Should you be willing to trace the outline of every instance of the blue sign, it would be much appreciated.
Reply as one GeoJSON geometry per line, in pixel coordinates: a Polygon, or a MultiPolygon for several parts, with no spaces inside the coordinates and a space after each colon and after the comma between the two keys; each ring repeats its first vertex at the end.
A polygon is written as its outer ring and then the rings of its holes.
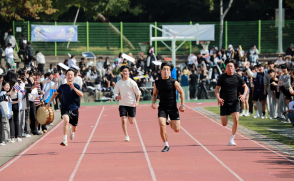
{"type": "Polygon", "coordinates": [[[73,42],[77,42],[78,40],[77,30],[77,26],[72,26],[74,25],[69,26],[63,25],[31,25],[31,41],[34,42],[69,42],[69,41],[73,42]]]}

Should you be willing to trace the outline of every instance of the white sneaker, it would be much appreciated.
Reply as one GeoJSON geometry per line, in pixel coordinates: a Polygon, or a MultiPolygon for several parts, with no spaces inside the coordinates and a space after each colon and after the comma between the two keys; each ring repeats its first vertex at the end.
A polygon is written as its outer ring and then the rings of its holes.
{"type": "Polygon", "coordinates": [[[129,142],[130,140],[129,136],[125,136],[125,141],[129,142]]]}
{"type": "Polygon", "coordinates": [[[259,115],[255,115],[255,116],[252,117],[254,118],[259,118],[260,116],[259,115]]]}
{"type": "Polygon", "coordinates": [[[284,121],[280,121],[283,123],[291,123],[286,119],[282,120],[284,121]]]}
{"type": "Polygon", "coordinates": [[[261,119],[266,119],[267,118],[264,114],[263,116],[262,114],[261,119]]]}
{"type": "Polygon", "coordinates": [[[250,113],[247,113],[243,116],[247,117],[250,116],[250,113]]]}
{"type": "Polygon", "coordinates": [[[244,113],[242,111],[239,116],[244,116],[244,113]]]}
{"type": "Polygon", "coordinates": [[[8,138],[7,143],[15,143],[14,139],[9,139],[8,138]]]}
{"type": "Polygon", "coordinates": [[[269,119],[273,119],[270,115],[269,118],[269,119]]]}
{"type": "Polygon", "coordinates": [[[28,138],[32,136],[30,134],[26,134],[25,133],[24,137],[28,138]]]}
{"type": "Polygon", "coordinates": [[[235,144],[234,140],[230,140],[228,144],[228,146],[236,146],[236,142],[235,144]]]}
{"type": "Polygon", "coordinates": [[[53,126],[53,123],[50,123],[49,126],[53,126]]]}
{"type": "Polygon", "coordinates": [[[21,138],[16,138],[17,143],[18,142],[22,142],[21,138]]]}
{"type": "Polygon", "coordinates": [[[74,135],[72,131],[72,127],[70,125],[69,130],[70,135],[69,136],[72,141],[74,139],[74,135]]]}
{"type": "Polygon", "coordinates": [[[3,143],[0,143],[0,146],[5,146],[6,145],[5,142],[1,142],[3,143]]]}

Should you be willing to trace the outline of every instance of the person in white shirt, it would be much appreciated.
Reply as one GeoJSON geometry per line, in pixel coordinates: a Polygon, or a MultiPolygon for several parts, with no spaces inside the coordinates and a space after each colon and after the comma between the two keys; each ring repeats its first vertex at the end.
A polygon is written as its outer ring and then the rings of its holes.
{"type": "Polygon", "coordinates": [[[70,67],[71,69],[72,65],[76,65],[76,62],[75,55],[72,55],[70,60],[68,60],[68,67],[70,67]]]}
{"type": "Polygon", "coordinates": [[[95,64],[93,60],[92,62],[92,60],[88,58],[86,64],[87,69],[90,65],[91,66],[93,67],[95,64]]]}
{"type": "Polygon", "coordinates": [[[279,55],[278,60],[276,60],[277,65],[280,65],[285,63],[283,60],[283,56],[281,55],[279,55]]]}
{"type": "MultiPolygon", "coordinates": [[[[197,58],[194,53],[191,53],[188,57],[188,63],[190,68],[193,67],[191,66],[197,62],[197,60],[196,62],[197,58]]],[[[197,65],[196,66],[197,68],[197,65]]]]}
{"type": "Polygon", "coordinates": [[[14,60],[14,49],[13,51],[12,44],[10,43],[8,43],[8,45],[5,50],[6,59],[7,65],[9,65],[7,68],[8,71],[11,67],[12,69],[12,63],[14,60]]]}
{"type": "Polygon", "coordinates": [[[83,85],[83,81],[82,78],[78,75],[80,75],[80,70],[76,70],[74,73],[75,79],[74,77],[73,83],[75,83],[79,85],[80,87],[81,90],[83,85]]]}
{"type": "Polygon", "coordinates": [[[100,75],[102,78],[105,74],[104,64],[103,59],[104,58],[100,57],[99,56],[98,61],[96,64],[97,69],[100,73],[100,75]]]}
{"type": "Polygon", "coordinates": [[[257,59],[259,58],[258,54],[259,56],[259,51],[256,47],[256,45],[253,45],[251,49],[250,50],[250,57],[249,55],[251,66],[253,66],[257,64],[257,59]]]}
{"type": "Polygon", "coordinates": [[[125,135],[125,141],[130,141],[127,130],[127,120],[129,120],[130,124],[133,124],[136,120],[135,121],[136,111],[136,107],[138,107],[141,93],[136,83],[136,82],[129,78],[130,71],[130,67],[125,65],[120,68],[123,77],[122,80],[118,81],[115,85],[113,92],[114,94],[115,100],[119,100],[119,108],[120,116],[122,121],[122,125],[123,131],[125,135]]]}
{"type": "Polygon", "coordinates": [[[44,68],[46,63],[45,58],[45,57],[41,52],[37,51],[36,52],[36,64],[39,71],[43,74],[44,74],[44,68]]]}

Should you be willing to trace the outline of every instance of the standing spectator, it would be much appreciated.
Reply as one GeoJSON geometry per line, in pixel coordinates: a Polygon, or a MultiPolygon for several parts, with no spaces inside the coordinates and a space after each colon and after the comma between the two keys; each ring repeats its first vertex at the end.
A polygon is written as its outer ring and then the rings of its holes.
{"type": "Polygon", "coordinates": [[[107,72],[108,65],[109,67],[111,64],[109,60],[109,57],[106,57],[105,59],[104,66],[104,70],[105,68],[107,72]]]}
{"type": "Polygon", "coordinates": [[[44,74],[45,73],[44,69],[46,62],[45,57],[40,51],[36,51],[36,61],[37,69],[42,73],[40,74],[44,74]]]}
{"type": "Polygon", "coordinates": [[[25,51],[26,53],[26,59],[24,65],[25,63],[25,67],[30,67],[31,65],[31,61],[33,57],[34,53],[34,50],[32,46],[31,47],[31,42],[28,41],[27,44],[25,51]]]}
{"type": "Polygon", "coordinates": [[[286,50],[286,55],[290,55],[291,57],[292,58],[294,54],[294,44],[289,45],[291,46],[286,50]]]}
{"type": "Polygon", "coordinates": [[[105,74],[104,64],[103,59],[104,58],[100,57],[99,56],[98,61],[96,64],[97,69],[100,73],[100,75],[102,78],[105,74]]]}
{"type": "Polygon", "coordinates": [[[1,64],[2,57],[3,53],[3,50],[1,46],[1,43],[0,45],[0,66],[1,64]]]}
{"type": "Polygon", "coordinates": [[[146,64],[145,63],[146,61],[143,56],[143,52],[139,52],[139,54],[137,63],[136,67],[137,65],[138,70],[144,71],[146,66],[145,67],[146,64]]]}
{"type": "Polygon", "coordinates": [[[189,85],[188,81],[189,79],[188,74],[188,70],[184,70],[183,73],[182,77],[181,78],[181,85],[183,89],[185,97],[185,100],[189,100],[189,85]]]}
{"type": "Polygon", "coordinates": [[[10,32],[13,32],[12,27],[10,27],[7,32],[4,33],[4,36],[3,39],[5,43],[7,38],[8,37],[10,32]]]}
{"type": "Polygon", "coordinates": [[[188,56],[188,60],[189,68],[193,67],[191,66],[196,63],[196,67],[198,63],[197,62],[197,58],[194,53],[192,53],[188,56]]]}
{"type": "Polygon", "coordinates": [[[11,43],[9,43],[5,50],[6,60],[6,64],[7,68],[6,71],[8,71],[11,67],[12,69],[12,63],[14,60],[14,53],[11,43]]]}
{"type": "MultiPolygon", "coordinates": [[[[123,61],[124,60],[122,56],[122,52],[121,54],[120,52],[117,59],[119,64],[121,64],[123,61]]],[[[101,58],[102,58],[102,57],[101,56],[101,58]]]]}
{"type": "Polygon", "coordinates": [[[277,65],[280,65],[286,63],[283,61],[283,57],[284,56],[280,55],[279,54],[278,59],[276,62],[277,65]]]}
{"type": "Polygon", "coordinates": [[[207,87],[206,89],[207,76],[206,69],[202,69],[200,72],[200,79],[199,77],[200,81],[200,88],[199,95],[198,99],[202,99],[202,93],[204,90],[204,92],[206,99],[210,99],[208,97],[207,87]]]}
{"type": "Polygon", "coordinates": [[[25,54],[26,56],[25,52],[27,44],[27,41],[24,35],[22,33],[21,35],[21,39],[19,41],[19,49],[18,56],[21,61],[24,61],[25,59],[25,54]]]}
{"type": "Polygon", "coordinates": [[[8,35],[7,39],[6,37],[5,45],[8,46],[9,42],[11,44],[13,49],[15,48],[16,44],[16,40],[14,36],[13,37],[13,32],[9,32],[8,35]]]}
{"type": "Polygon", "coordinates": [[[255,46],[254,44],[250,50],[250,54],[249,58],[250,56],[250,61],[251,65],[256,65],[257,63],[258,56],[259,54],[259,50],[256,48],[256,44],[255,46]]]}
{"type": "Polygon", "coordinates": [[[195,71],[195,70],[190,71],[193,73],[190,76],[190,98],[196,100],[197,100],[198,86],[198,76],[196,72],[195,71]]]}
{"type": "Polygon", "coordinates": [[[229,58],[234,59],[234,50],[232,45],[231,44],[228,46],[228,50],[226,52],[226,57],[229,58]]]}
{"type": "Polygon", "coordinates": [[[76,67],[76,62],[75,55],[71,55],[71,59],[69,60],[68,61],[68,67],[70,67],[71,68],[74,64],[76,67]]]}
{"type": "MultiPolygon", "coordinates": [[[[291,78],[289,74],[288,73],[288,67],[287,69],[286,65],[281,65],[281,69],[283,73],[283,75],[279,77],[279,82],[282,82],[282,86],[288,90],[291,86],[291,78]]],[[[287,108],[285,100],[286,97],[284,93],[281,93],[280,96],[279,103],[279,107],[278,111],[283,113],[284,112],[286,111],[286,106],[287,108]]]]}

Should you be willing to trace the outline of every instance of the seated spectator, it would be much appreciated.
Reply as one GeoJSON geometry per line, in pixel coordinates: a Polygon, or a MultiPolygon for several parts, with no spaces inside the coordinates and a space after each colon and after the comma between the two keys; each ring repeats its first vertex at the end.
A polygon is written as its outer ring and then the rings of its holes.
{"type": "Polygon", "coordinates": [[[87,67],[86,63],[85,58],[81,58],[81,62],[79,62],[79,68],[82,69],[82,67],[87,67]]]}
{"type": "Polygon", "coordinates": [[[109,57],[106,57],[105,59],[104,66],[104,70],[105,68],[107,73],[107,69],[111,69],[111,64],[109,60],[109,57]]]}
{"type": "Polygon", "coordinates": [[[86,67],[89,68],[87,67],[91,66],[93,67],[95,64],[89,57],[87,60],[86,67]]]}
{"type": "Polygon", "coordinates": [[[283,61],[283,57],[284,56],[280,55],[278,56],[278,60],[276,60],[276,64],[279,65],[286,63],[283,61]]]}
{"type": "Polygon", "coordinates": [[[106,77],[105,81],[107,82],[107,88],[111,86],[114,88],[115,84],[114,78],[115,78],[111,71],[112,70],[108,70],[106,76],[104,77],[106,77]]]}
{"type": "Polygon", "coordinates": [[[104,64],[103,59],[104,58],[100,57],[99,56],[98,61],[96,64],[97,69],[100,73],[100,75],[102,78],[105,74],[104,64]]]}
{"type": "Polygon", "coordinates": [[[291,44],[289,48],[288,46],[288,49],[286,51],[286,55],[292,56],[291,57],[291,59],[294,55],[294,44],[291,44]]]}

